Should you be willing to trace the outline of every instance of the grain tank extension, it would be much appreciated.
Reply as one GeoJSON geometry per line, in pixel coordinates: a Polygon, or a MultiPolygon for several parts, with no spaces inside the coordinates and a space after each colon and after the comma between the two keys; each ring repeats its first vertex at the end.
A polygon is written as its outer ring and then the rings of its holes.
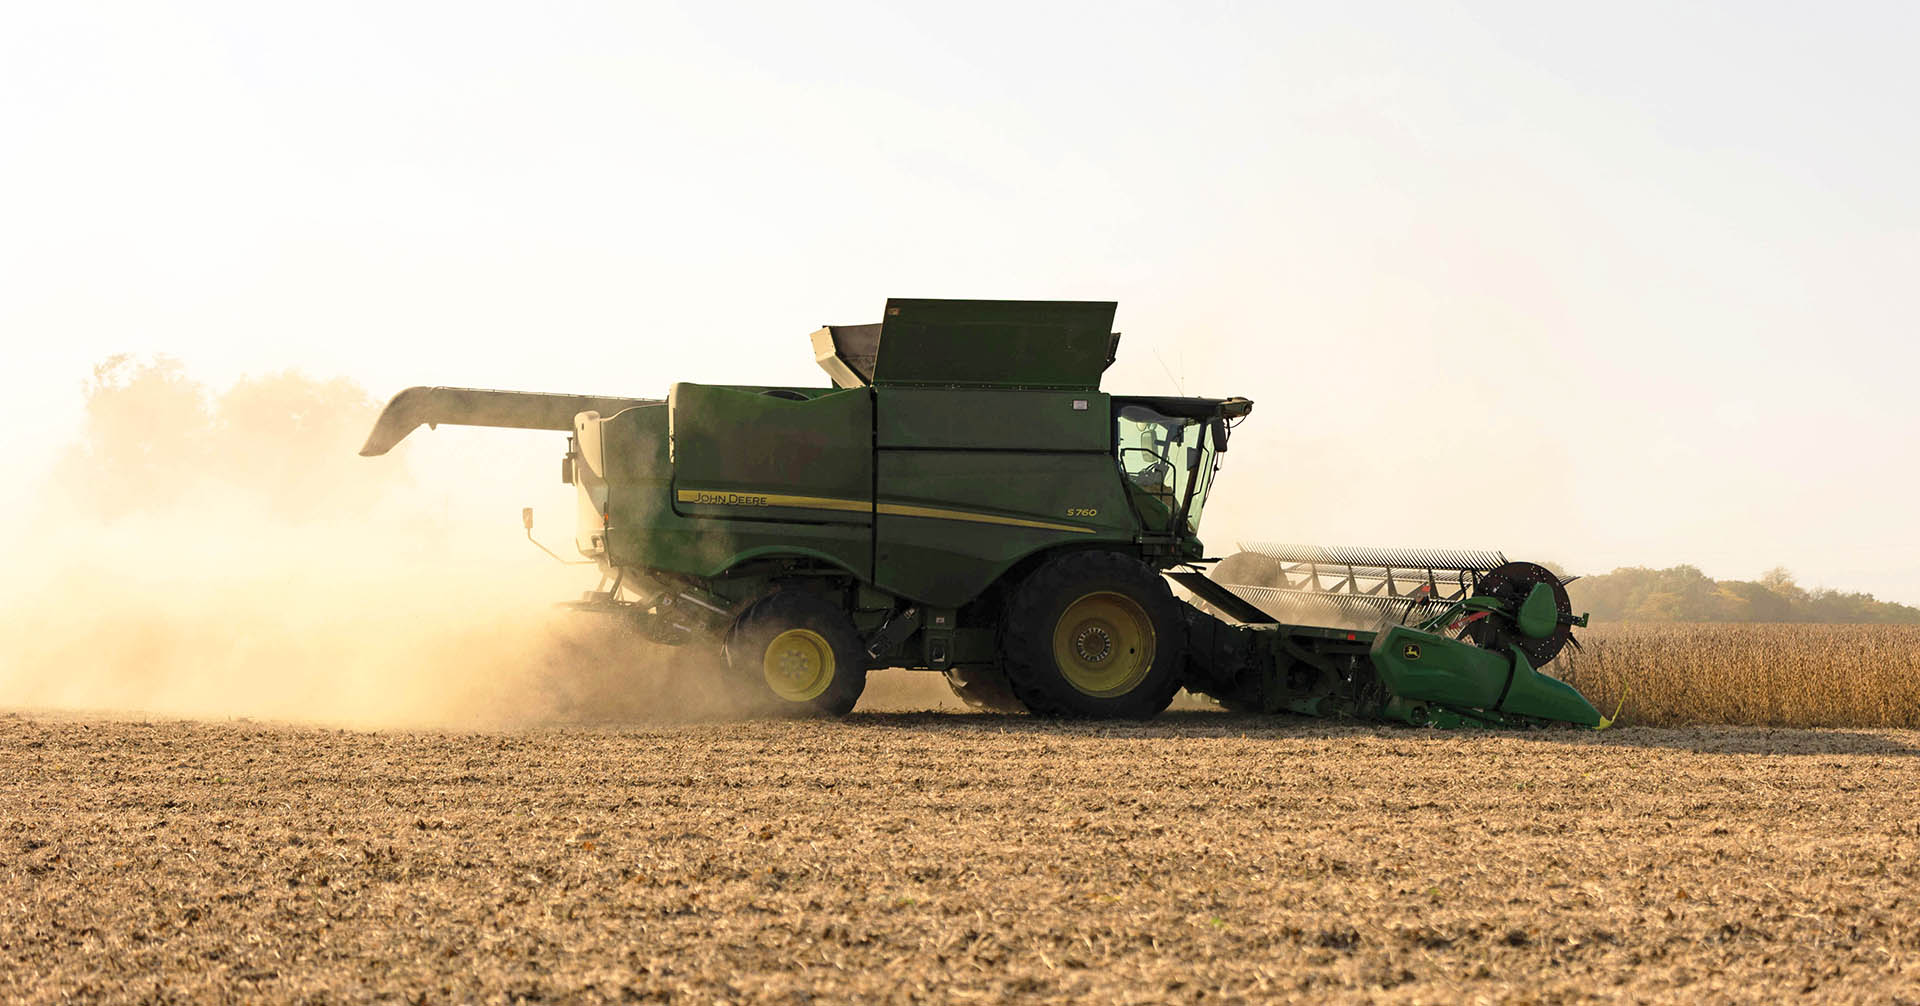
{"type": "Polygon", "coordinates": [[[577,551],[600,566],[602,584],[573,606],[617,616],[658,642],[718,648],[732,677],[782,708],[840,714],[853,708],[871,668],[900,667],[939,672],[973,706],[1073,717],[1152,717],[1184,686],[1238,709],[1384,719],[1441,726],[1608,723],[1576,690],[1538,671],[1586,620],[1571,613],[1562,577],[1494,554],[1251,545],[1208,573],[1198,529],[1221,455],[1253,404],[1245,399],[1108,395],[1099,385],[1117,350],[1113,303],[893,299],[879,325],[829,326],[812,333],[812,350],[832,387],[673,384],[664,400],[419,387],[400,392],[380,417],[361,454],[382,455],[419,425],[444,423],[557,430],[569,434],[561,477],[578,488],[577,551]]]}

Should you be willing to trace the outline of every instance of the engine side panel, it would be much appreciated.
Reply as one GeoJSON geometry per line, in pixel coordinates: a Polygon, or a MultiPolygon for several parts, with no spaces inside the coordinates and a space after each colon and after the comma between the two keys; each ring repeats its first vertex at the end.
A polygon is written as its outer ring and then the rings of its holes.
{"type": "Polygon", "coordinates": [[[702,577],[717,576],[741,562],[765,555],[800,555],[840,566],[856,576],[868,577],[872,562],[870,522],[769,519],[769,507],[707,505],[697,509],[727,514],[683,513],[675,506],[677,468],[669,458],[668,407],[661,405],[627,410],[604,422],[602,432],[608,499],[607,558],[612,565],[651,568],[702,577]]]}
{"type": "Polygon", "coordinates": [[[669,397],[669,450],[674,472],[674,509],[685,515],[725,519],[870,524],[872,519],[873,441],[873,398],[868,389],[801,391],[684,384],[675,384],[669,397]],[[775,394],[811,395],[797,400],[775,394]]]}
{"type": "Polygon", "coordinates": [[[1063,546],[1133,545],[1131,518],[1112,457],[1102,453],[914,450],[880,450],[877,457],[876,582],[881,588],[933,605],[956,607],[973,599],[1012,565],[1039,550],[1063,546]]]}

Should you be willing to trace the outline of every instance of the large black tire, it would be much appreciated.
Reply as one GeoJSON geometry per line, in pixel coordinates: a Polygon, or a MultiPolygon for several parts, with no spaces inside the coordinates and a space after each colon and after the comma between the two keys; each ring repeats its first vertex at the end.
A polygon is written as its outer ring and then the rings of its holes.
{"type": "Polygon", "coordinates": [[[866,683],[866,655],[848,613],[820,595],[797,589],[784,589],[758,602],[742,615],[728,635],[725,647],[726,661],[736,680],[745,686],[760,704],[781,713],[843,715],[854,709],[866,683]]]}
{"type": "Polygon", "coordinates": [[[944,672],[945,679],[955,696],[970,708],[977,711],[997,713],[1024,713],[1027,708],[1014,693],[1000,668],[977,665],[950,668],[944,672]]]}
{"type": "Polygon", "coordinates": [[[1182,683],[1185,654],[1184,624],[1165,578],[1139,560],[1113,552],[1071,552],[1051,560],[1028,576],[1008,597],[1000,628],[1000,666],[1014,694],[1032,712],[1041,716],[1149,719],[1165,709],[1182,683]]]}

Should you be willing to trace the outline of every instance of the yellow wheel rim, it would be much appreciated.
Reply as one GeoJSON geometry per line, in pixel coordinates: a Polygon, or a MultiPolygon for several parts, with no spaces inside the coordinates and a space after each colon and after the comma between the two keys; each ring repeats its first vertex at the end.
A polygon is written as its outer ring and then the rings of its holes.
{"type": "Polygon", "coordinates": [[[1156,638],[1153,624],[1144,608],[1132,598],[1113,592],[1096,592],[1081,597],[1066,607],[1053,633],[1053,658],[1068,683],[1081,692],[1094,697],[1109,698],[1127,694],[1140,685],[1153,666],[1156,638]]]}
{"type": "Polygon", "coordinates": [[[780,633],[770,642],[763,656],[763,673],[766,683],[779,698],[794,702],[806,702],[816,698],[826,691],[834,676],[835,660],[832,648],[822,636],[812,630],[796,628],[780,633]]]}

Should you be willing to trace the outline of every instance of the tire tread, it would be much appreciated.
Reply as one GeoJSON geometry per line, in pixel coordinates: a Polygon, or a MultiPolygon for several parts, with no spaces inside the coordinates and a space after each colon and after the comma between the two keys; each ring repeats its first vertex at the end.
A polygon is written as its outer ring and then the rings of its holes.
{"type": "Polygon", "coordinates": [[[1087,551],[1064,554],[1043,564],[1009,593],[1001,620],[1000,667],[1014,696],[1035,715],[1058,718],[1151,718],[1166,708],[1184,680],[1184,627],[1166,579],[1139,560],[1116,552],[1087,551]],[[1135,692],[1109,699],[1070,694],[1051,657],[1054,620],[1047,615],[1064,595],[1099,587],[1127,587],[1147,611],[1157,634],[1155,665],[1135,692]]]}

